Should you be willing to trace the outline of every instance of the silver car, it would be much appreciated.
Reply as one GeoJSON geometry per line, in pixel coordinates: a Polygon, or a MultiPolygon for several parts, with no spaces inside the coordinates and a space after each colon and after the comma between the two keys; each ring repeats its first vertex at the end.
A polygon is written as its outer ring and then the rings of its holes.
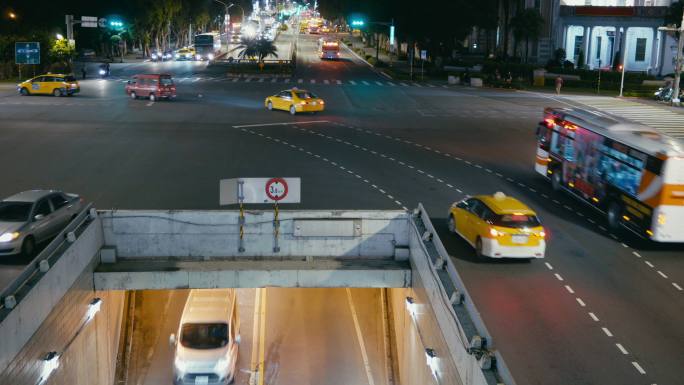
{"type": "Polygon", "coordinates": [[[36,245],[47,240],[56,235],[80,212],[82,200],[78,195],[49,190],[32,190],[19,193],[0,201],[0,256],[11,255],[22,253],[27,257],[34,256],[36,249],[36,245]]]}

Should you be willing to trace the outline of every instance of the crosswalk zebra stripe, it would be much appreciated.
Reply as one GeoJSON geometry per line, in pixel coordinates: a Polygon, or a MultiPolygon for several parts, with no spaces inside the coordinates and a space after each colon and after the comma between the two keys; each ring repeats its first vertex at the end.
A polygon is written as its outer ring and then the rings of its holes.
{"type": "Polygon", "coordinates": [[[316,79],[311,79],[310,82],[311,84],[315,84],[316,83],[316,79]]]}
{"type": "Polygon", "coordinates": [[[325,79],[324,82],[324,84],[329,84],[329,80],[325,79]]]}
{"type": "Polygon", "coordinates": [[[391,86],[395,86],[397,85],[391,82],[386,82],[391,86]]]}
{"type": "Polygon", "coordinates": [[[356,85],[356,82],[352,80],[350,80],[350,82],[352,85],[356,85]]]}
{"type": "Polygon", "coordinates": [[[342,84],[342,81],[338,80],[336,80],[336,82],[339,86],[340,85],[342,84]]]}
{"type": "Polygon", "coordinates": [[[236,78],[232,79],[232,82],[236,82],[240,79],[239,78],[236,78]]]}
{"type": "Polygon", "coordinates": [[[258,82],[264,82],[265,79],[264,78],[260,78],[258,82]]]}
{"type": "Polygon", "coordinates": [[[377,81],[374,82],[379,86],[383,86],[383,84],[381,82],[377,81]]]}
{"type": "Polygon", "coordinates": [[[401,82],[403,83],[399,83],[403,86],[406,87],[408,87],[408,84],[401,82]]]}
{"type": "Polygon", "coordinates": [[[371,84],[366,81],[363,81],[361,82],[365,85],[369,85],[371,84]]]}

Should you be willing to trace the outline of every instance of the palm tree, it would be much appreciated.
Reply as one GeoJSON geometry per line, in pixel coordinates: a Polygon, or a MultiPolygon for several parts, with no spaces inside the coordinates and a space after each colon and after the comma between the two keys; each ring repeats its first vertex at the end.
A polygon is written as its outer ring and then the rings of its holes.
{"type": "Polygon", "coordinates": [[[277,52],[277,48],[272,41],[263,38],[255,39],[251,39],[243,38],[240,43],[235,49],[240,51],[237,55],[242,59],[247,59],[256,58],[261,63],[266,57],[271,56],[278,57],[277,52]]]}

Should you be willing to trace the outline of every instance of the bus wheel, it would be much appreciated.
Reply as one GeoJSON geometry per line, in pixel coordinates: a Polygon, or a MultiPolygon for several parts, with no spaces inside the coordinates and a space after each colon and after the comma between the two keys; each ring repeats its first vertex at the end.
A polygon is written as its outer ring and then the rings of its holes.
{"type": "Polygon", "coordinates": [[[607,214],[607,218],[609,227],[614,231],[619,229],[621,222],[621,210],[619,205],[615,202],[611,202],[608,207],[607,214]]]}
{"type": "Polygon", "coordinates": [[[552,189],[555,191],[560,191],[562,186],[561,171],[557,168],[552,175],[551,181],[552,189]]]}

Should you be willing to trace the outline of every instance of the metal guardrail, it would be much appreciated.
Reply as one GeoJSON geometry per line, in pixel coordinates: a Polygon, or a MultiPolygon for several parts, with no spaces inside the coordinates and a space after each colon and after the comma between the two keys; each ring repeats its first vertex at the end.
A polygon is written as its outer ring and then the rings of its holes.
{"type": "Polygon", "coordinates": [[[10,311],[20,303],[20,298],[12,308],[5,307],[5,299],[10,296],[17,298],[17,294],[39,273],[43,273],[47,271],[44,265],[41,271],[41,265],[43,261],[47,261],[47,270],[62,255],[55,252],[67,242],[72,243],[75,239],[69,240],[69,234],[77,230],[90,219],[90,209],[93,207],[91,202],[71,222],[30,262],[26,266],[18,276],[0,292],[0,320],[4,319],[3,312],[10,311]]]}
{"type": "MultiPolygon", "coordinates": [[[[445,301],[450,304],[449,310],[464,335],[466,334],[461,324],[463,321],[471,322],[477,332],[477,335],[484,338],[483,349],[494,356],[493,364],[496,369],[497,374],[506,385],[517,385],[499,350],[492,350],[493,344],[493,340],[485,325],[485,324],[454,264],[437,234],[436,230],[433,225],[426,210],[421,203],[418,207],[419,213],[419,218],[426,231],[433,235],[430,242],[435,248],[439,256],[436,261],[432,261],[434,270],[441,270],[447,273],[449,281],[445,282],[440,279],[440,286],[445,301]],[[464,307],[470,320],[462,320],[458,318],[457,309],[462,306],[464,307]]],[[[466,343],[470,343],[470,339],[466,339],[466,343]]],[[[466,336],[466,338],[472,338],[474,336],[466,336]]]]}

